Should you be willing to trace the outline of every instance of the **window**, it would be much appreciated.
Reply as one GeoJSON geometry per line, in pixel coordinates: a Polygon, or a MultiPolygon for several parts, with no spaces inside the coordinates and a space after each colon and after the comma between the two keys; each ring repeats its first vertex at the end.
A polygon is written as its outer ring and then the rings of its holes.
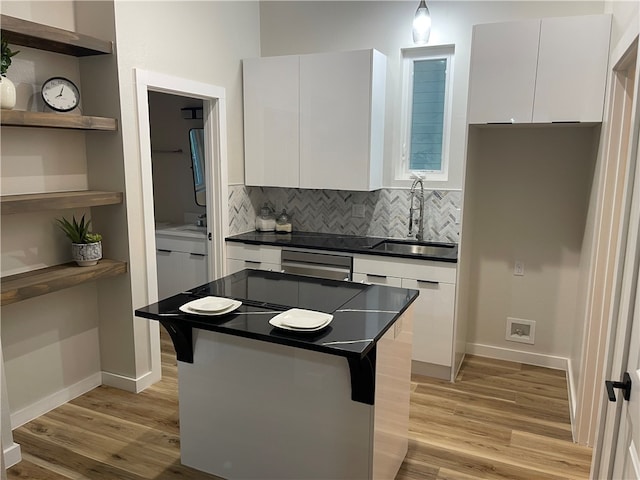
{"type": "Polygon", "coordinates": [[[414,172],[421,174],[425,180],[436,181],[446,181],[448,177],[448,149],[451,113],[451,90],[453,63],[453,46],[408,48],[402,51],[404,70],[403,74],[402,147],[401,161],[397,169],[396,180],[408,180],[414,172]]]}

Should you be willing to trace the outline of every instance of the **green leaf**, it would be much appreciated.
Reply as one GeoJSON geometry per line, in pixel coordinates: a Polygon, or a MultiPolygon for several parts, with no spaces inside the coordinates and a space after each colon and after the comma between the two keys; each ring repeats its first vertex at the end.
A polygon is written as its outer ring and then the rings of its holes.
{"type": "Polygon", "coordinates": [[[56,219],[59,226],[70,240],[73,243],[92,243],[99,240],[89,240],[87,236],[93,235],[92,239],[96,236],[100,236],[100,234],[93,234],[89,232],[89,227],[92,220],[85,221],[85,216],[83,215],[79,223],[73,215],[71,223],[66,218],[56,219]]]}

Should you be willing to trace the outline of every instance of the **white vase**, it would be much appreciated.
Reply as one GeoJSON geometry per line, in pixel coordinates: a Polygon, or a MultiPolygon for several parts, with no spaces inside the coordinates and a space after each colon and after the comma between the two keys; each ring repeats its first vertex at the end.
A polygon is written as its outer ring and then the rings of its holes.
{"type": "Polygon", "coordinates": [[[16,90],[15,86],[11,80],[6,77],[2,76],[0,78],[0,107],[3,109],[14,109],[16,102],[16,90]]]}
{"type": "Polygon", "coordinates": [[[87,266],[96,265],[102,257],[102,246],[101,242],[93,242],[95,243],[80,244],[72,243],[72,259],[80,266],[87,266]]]}

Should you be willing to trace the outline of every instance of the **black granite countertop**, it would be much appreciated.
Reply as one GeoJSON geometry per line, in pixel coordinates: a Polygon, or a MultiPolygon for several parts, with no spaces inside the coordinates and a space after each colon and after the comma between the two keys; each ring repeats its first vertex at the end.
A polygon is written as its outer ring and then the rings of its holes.
{"type": "Polygon", "coordinates": [[[416,290],[331,280],[274,272],[247,269],[136,310],[136,316],[160,321],[171,335],[180,360],[189,361],[187,352],[181,352],[185,347],[184,343],[191,343],[191,328],[197,328],[356,359],[363,359],[419,294],[416,290]],[[273,327],[269,322],[270,318],[290,308],[300,308],[332,314],[334,318],[329,325],[316,332],[293,332],[273,327]],[[179,310],[180,306],[196,298],[210,295],[241,300],[244,304],[233,312],[220,316],[205,316],[183,313],[179,310]]]}
{"type": "MultiPolygon", "coordinates": [[[[282,233],[254,231],[227,237],[225,241],[257,245],[267,245],[324,250],[395,257],[419,259],[457,263],[458,251],[457,244],[448,243],[430,242],[431,245],[440,245],[447,246],[446,253],[437,255],[402,253],[374,249],[378,244],[391,239],[377,237],[331,234],[327,233],[303,232],[282,233]]],[[[399,242],[404,242],[398,239],[392,240],[399,242]]]]}

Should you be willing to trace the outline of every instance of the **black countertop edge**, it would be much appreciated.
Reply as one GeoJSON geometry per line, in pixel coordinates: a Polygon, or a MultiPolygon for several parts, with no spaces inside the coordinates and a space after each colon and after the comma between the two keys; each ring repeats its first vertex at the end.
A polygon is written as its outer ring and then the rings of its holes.
{"type": "Polygon", "coordinates": [[[273,343],[356,359],[363,359],[380,339],[415,300],[419,294],[418,290],[315,278],[285,273],[246,269],[195,288],[188,292],[183,292],[135,310],[135,316],[159,321],[164,325],[175,325],[174,332],[188,349],[192,349],[190,335],[191,327],[273,343]],[[276,328],[269,324],[270,319],[290,308],[310,309],[332,314],[335,318],[327,327],[316,332],[294,333],[276,328]],[[180,312],[180,307],[190,301],[209,295],[242,300],[243,304],[233,312],[218,316],[203,316],[180,312]],[[273,303],[262,303],[269,298],[273,303]]]}
{"type": "MultiPolygon", "coordinates": [[[[377,343],[404,313],[415,300],[417,296],[416,294],[410,302],[396,314],[394,319],[373,338],[372,341],[368,342],[363,350],[359,352],[346,350],[305,341],[305,337],[313,337],[307,333],[301,334],[299,339],[291,334],[273,335],[266,335],[253,332],[238,330],[231,331],[227,328],[224,328],[224,323],[219,325],[212,324],[195,320],[186,320],[182,317],[170,317],[158,318],[158,316],[151,313],[140,310],[135,310],[135,315],[139,317],[158,321],[166,328],[165,324],[211,331],[218,333],[272,343],[295,348],[299,348],[354,360],[362,360],[370,353],[377,343]]],[[[193,354],[191,351],[191,359],[193,354]]]]}
{"type": "MultiPolygon", "coordinates": [[[[225,241],[255,245],[266,245],[282,247],[300,248],[381,256],[386,257],[406,258],[451,263],[458,263],[457,257],[458,249],[456,244],[455,251],[455,257],[448,257],[392,252],[373,249],[373,246],[386,240],[395,240],[402,241],[402,239],[381,237],[368,237],[332,234],[322,234],[314,232],[294,232],[290,234],[282,234],[266,232],[248,232],[224,238],[225,241]],[[322,242],[318,244],[307,241],[299,241],[300,237],[308,240],[310,236],[321,238],[330,238],[335,241],[333,245],[322,242]],[[354,246],[350,244],[353,239],[366,241],[364,246],[354,246]]],[[[434,243],[447,243],[445,242],[430,242],[434,243]]]]}

